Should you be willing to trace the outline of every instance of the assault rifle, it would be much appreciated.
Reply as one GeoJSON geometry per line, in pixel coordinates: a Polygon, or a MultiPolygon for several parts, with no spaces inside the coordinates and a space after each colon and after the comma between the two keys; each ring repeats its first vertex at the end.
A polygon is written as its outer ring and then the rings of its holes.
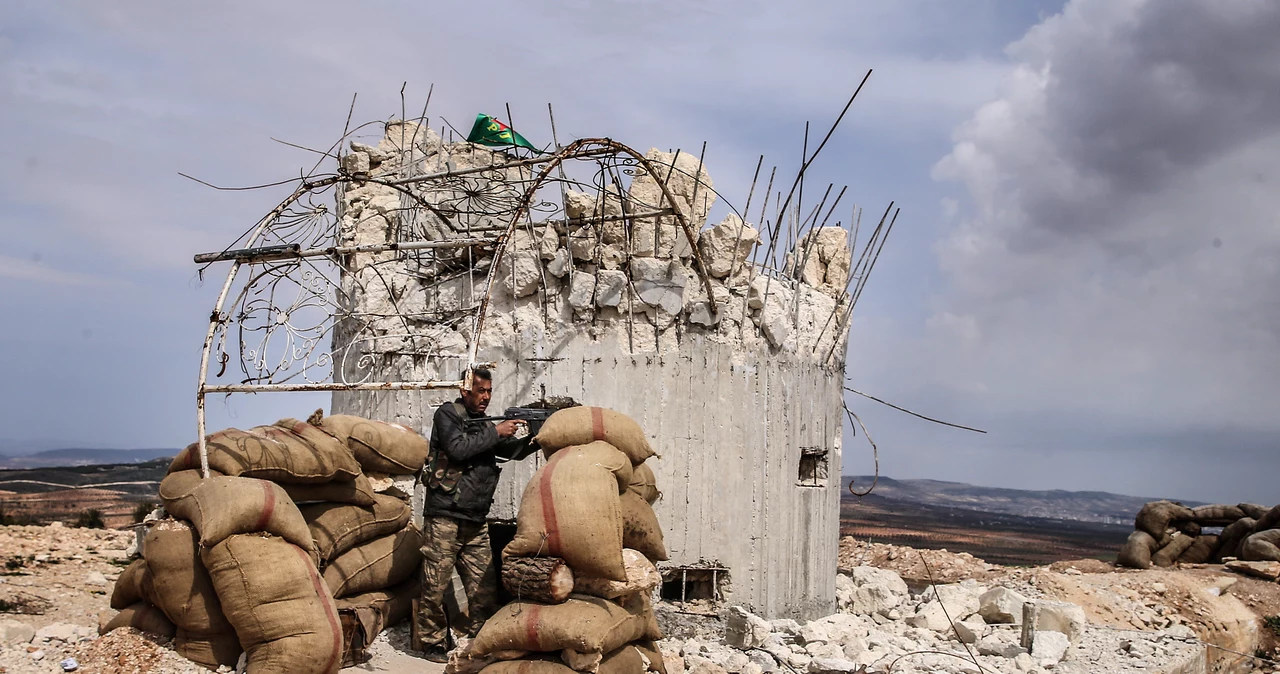
{"type": "Polygon", "coordinates": [[[468,421],[478,422],[482,421],[497,422],[508,420],[518,420],[526,422],[529,436],[536,436],[540,430],[544,422],[557,410],[525,407],[508,407],[502,416],[495,416],[472,418],[468,421]]]}

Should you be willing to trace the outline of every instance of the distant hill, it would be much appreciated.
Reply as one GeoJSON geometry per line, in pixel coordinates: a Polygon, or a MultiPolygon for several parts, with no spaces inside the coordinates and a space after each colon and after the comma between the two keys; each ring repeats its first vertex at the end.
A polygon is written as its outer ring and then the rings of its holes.
{"type": "MultiPolygon", "coordinates": [[[[908,502],[913,504],[1051,519],[1117,524],[1131,524],[1137,512],[1146,503],[1160,498],[1139,497],[1092,491],[1030,490],[983,487],[962,483],[922,479],[898,480],[881,476],[873,493],[886,500],[908,502]]],[[[872,483],[872,476],[843,476],[842,494],[847,497],[849,480],[854,480],[859,490],[865,490],[872,483]]],[[[1188,506],[1202,505],[1198,502],[1181,501],[1188,506]]]]}
{"type": "Polygon", "coordinates": [[[159,482],[166,474],[170,462],[168,458],[149,461],[99,465],[42,467],[38,468],[0,470],[0,506],[4,500],[3,493],[30,494],[53,492],[68,489],[83,489],[92,488],[107,489],[138,496],[154,496],[159,482]]]}
{"type": "Polygon", "coordinates": [[[66,448],[46,450],[18,456],[8,456],[0,455],[0,469],[21,469],[139,463],[176,455],[178,450],[171,448],[143,449],[109,449],[66,448]]]}

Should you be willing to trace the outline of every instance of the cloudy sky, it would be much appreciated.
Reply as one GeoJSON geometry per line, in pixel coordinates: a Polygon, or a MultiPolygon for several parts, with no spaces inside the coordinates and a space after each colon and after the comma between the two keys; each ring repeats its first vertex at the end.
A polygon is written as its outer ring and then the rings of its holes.
{"type": "MultiPolygon", "coordinates": [[[[429,116],[457,122],[510,103],[517,129],[546,143],[545,105],[554,104],[561,137],[610,136],[637,147],[708,147],[707,166],[730,199],[742,203],[759,153],[786,175],[796,170],[805,120],[824,130],[868,68],[876,71],[814,170],[813,180],[851,185],[848,197],[875,213],[895,199],[903,213],[855,315],[848,372],[858,388],[928,414],[988,429],[983,437],[927,424],[866,401],[852,400],[881,446],[881,470],[890,475],[1036,488],[1094,489],[1205,500],[1280,502],[1280,415],[1275,414],[1280,373],[1280,174],[1280,5],[1270,0],[1170,0],[762,2],[565,2],[542,3],[381,3],[352,11],[350,4],[225,2],[201,8],[160,2],[8,2],[0,6],[0,284],[1,452],[66,445],[113,447],[179,446],[192,440],[199,347],[217,287],[196,277],[192,253],[224,247],[282,195],[274,192],[219,193],[179,177],[179,170],[219,184],[250,184],[288,177],[315,160],[270,138],[325,147],[340,133],[354,92],[357,120],[398,116],[402,83],[411,109],[435,86],[429,116]]],[[[211,404],[211,426],[257,424],[313,406],[322,397],[244,396],[211,404]]],[[[861,438],[846,441],[845,473],[869,473],[872,464],[861,438]]]]}

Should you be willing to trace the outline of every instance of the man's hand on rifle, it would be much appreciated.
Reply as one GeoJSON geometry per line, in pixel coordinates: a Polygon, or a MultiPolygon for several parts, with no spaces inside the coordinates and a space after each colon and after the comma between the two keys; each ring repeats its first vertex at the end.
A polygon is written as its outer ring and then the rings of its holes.
{"type": "Polygon", "coordinates": [[[527,422],[520,420],[509,419],[499,422],[496,426],[497,435],[502,438],[508,438],[514,436],[518,429],[527,426],[527,422]]]}

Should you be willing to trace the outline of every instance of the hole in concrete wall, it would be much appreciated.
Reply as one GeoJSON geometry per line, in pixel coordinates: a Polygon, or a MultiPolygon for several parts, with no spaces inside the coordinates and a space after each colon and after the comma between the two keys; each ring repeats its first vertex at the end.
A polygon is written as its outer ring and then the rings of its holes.
{"type": "Polygon", "coordinates": [[[720,567],[675,567],[663,570],[663,582],[661,590],[661,598],[668,601],[681,602],[700,600],[719,601],[727,594],[729,583],[728,570],[720,567]]]}
{"type": "Polygon", "coordinates": [[[829,473],[829,451],[825,448],[802,448],[798,472],[798,485],[803,486],[825,486],[829,473]]]}

